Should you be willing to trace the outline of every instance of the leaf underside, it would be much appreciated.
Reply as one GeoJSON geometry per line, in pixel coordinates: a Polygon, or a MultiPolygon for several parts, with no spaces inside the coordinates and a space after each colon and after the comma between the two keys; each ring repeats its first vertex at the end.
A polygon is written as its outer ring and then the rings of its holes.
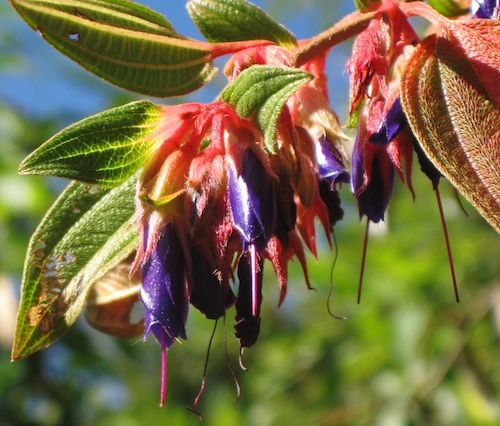
{"type": "Polygon", "coordinates": [[[447,29],[443,28],[439,37],[431,36],[424,40],[415,50],[406,67],[401,84],[401,100],[410,125],[426,154],[441,172],[475,207],[496,230],[500,233],[500,112],[495,105],[492,95],[487,91],[470,60],[465,56],[456,39],[447,29]]]}
{"type": "Polygon", "coordinates": [[[88,294],[94,282],[108,271],[128,257],[137,246],[138,238],[134,217],[134,195],[138,176],[134,175],[121,185],[109,191],[104,190],[94,185],[72,182],[56,201],[44,218],[31,238],[26,259],[22,283],[20,307],[18,313],[16,334],[12,354],[12,360],[20,359],[48,346],[64,334],[75,321],[83,307],[88,294]]]}
{"type": "Polygon", "coordinates": [[[140,303],[139,295],[140,291],[140,281],[138,277],[134,279],[129,279],[130,269],[130,258],[119,264],[96,281],[92,288],[87,301],[85,313],[85,317],[90,325],[98,330],[111,335],[122,338],[136,337],[144,332],[144,322],[143,318],[136,320],[132,319],[134,307],[140,303]]]}

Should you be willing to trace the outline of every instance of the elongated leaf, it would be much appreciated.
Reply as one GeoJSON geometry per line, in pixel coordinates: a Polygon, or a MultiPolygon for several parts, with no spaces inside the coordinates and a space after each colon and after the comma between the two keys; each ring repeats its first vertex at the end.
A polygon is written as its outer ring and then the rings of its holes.
{"type": "Polygon", "coordinates": [[[92,284],[105,273],[126,258],[137,247],[138,239],[134,218],[134,196],[137,174],[119,186],[108,192],[95,186],[74,182],[73,181],[54,204],[40,224],[31,239],[27,255],[23,277],[20,308],[18,314],[16,334],[11,359],[19,359],[47,346],[63,335],[74,322],[82,309],[92,284]]]}
{"type": "Polygon", "coordinates": [[[429,5],[441,14],[448,17],[454,17],[466,14],[470,11],[470,3],[465,0],[428,0],[429,5]]]}
{"type": "Polygon", "coordinates": [[[268,40],[285,47],[294,47],[297,43],[295,36],[288,31],[284,26],[278,23],[269,15],[253,4],[245,0],[190,0],[187,5],[190,16],[204,36],[211,42],[218,42],[252,40],[268,40]]]}
{"type": "Polygon", "coordinates": [[[19,170],[20,174],[28,174],[49,175],[72,179],[90,183],[96,183],[101,186],[112,187],[118,185],[142,167],[157,143],[155,136],[163,108],[146,101],[135,102],[103,112],[78,122],[63,130],[47,141],[27,157],[20,166],[19,170]]]}
{"type": "Polygon", "coordinates": [[[424,40],[415,50],[406,67],[401,84],[401,98],[403,107],[413,131],[425,152],[435,165],[476,208],[495,229],[500,233],[500,112],[493,99],[476,71],[478,63],[471,63],[448,28],[442,28],[439,37],[431,36],[424,40]]]}
{"type": "Polygon", "coordinates": [[[117,265],[97,281],[94,285],[88,299],[85,315],[88,322],[91,326],[105,333],[118,337],[127,338],[137,336],[144,332],[144,322],[143,317],[137,320],[132,318],[134,307],[140,303],[139,295],[140,289],[140,279],[129,279],[130,267],[130,259],[117,265]]]}
{"type": "Polygon", "coordinates": [[[255,114],[258,124],[264,134],[266,149],[271,152],[276,152],[276,131],[277,121],[284,105],[290,96],[302,85],[308,82],[311,78],[311,74],[292,68],[254,65],[241,73],[231,84],[227,86],[221,94],[221,98],[234,107],[237,113],[242,117],[248,117],[255,114]]]}
{"type": "Polygon", "coordinates": [[[212,79],[216,71],[210,63],[210,54],[208,45],[179,37],[165,19],[146,8],[126,0],[115,1],[107,0],[79,1],[73,0],[11,0],[17,11],[33,29],[37,30],[53,46],[91,72],[119,86],[132,91],[159,97],[173,96],[187,93],[200,87],[212,79]]]}

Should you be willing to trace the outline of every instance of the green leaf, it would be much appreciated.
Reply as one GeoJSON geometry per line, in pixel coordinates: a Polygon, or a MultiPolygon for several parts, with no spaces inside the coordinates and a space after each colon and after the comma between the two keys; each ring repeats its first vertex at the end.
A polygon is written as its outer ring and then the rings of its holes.
{"type": "Polygon", "coordinates": [[[231,84],[224,89],[220,96],[224,101],[233,106],[236,112],[242,117],[256,116],[257,122],[264,135],[266,149],[272,153],[276,152],[276,132],[277,122],[283,107],[290,96],[302,85],[306,83],[311,79],[311,75],[307,73],[294,68],[255,65],[243,71],[231,84]]]}
{"type": "Polygon", "coordinates": [[[268,40],[285,47],[295,47],[297,43],[295,36],[282,25],[278,23],[269,15],[253,4],[244,0],[190,0],[187,5],[190,16],[204,36],[211,42],[225,42],[249,40],[268,40]]]}
{"type": "Polygon", "coordinates": [[[216,72],[210,61],[210,48],[207,44],[181,38],[164,18],[144,7],[125,0],[114,1],[96,0],[88,1],[66,0],[11,0],[17,11],[30,26],[37,31],[53,46],[91,72],[123,88],[136,92],[159,97],[173,96],[187,93],[201,87],[213,78],[216,72]]]}
{"type": "Polygon", "coordinates": [[[84,305],[88,294],[94,282],[130,255],[139,242],[134,217],[134,193],[138,177],[135,175],[120,186],[108,191],[92,185],[72,182],[49,210],[30,240],[23,276],[20,307],[18,314],[16,334],[12,354],[12,360],[21,359],[49,345],[64,334],[77,318],[84,305]]]}
{"type": "MultiPolygon", "coordinates": [[[[500,233],[500,111],[495,105],[494,96],[485,87],[483,82],[490,82],[484,77],[485,72],[477,55],[474,62],[468,60],[463,49],[447,28],[442,28],[439,36],[430,36],[417,47],[408,62],[401,81],[401,99],[404,110],[413,131],[426,154],[440,171],[475,207],[496,230],[500,233]]],[[[481,51],[480,46],[475,44],[475,51],[481,51]]],[[[490,61],[494,59],[490,56],[486,55],[490,61]]],[[[487,51],[485,44],[482,51],[487,51]]]]}
{"type": "Polygon", "coordinates": [[[462,15],[469,13],[470,9],[470,3],[463,0],[428,0],[429,5],[438,12],[443,15],[449,17],[454,17],[462,15]]]}
{"type": "Polygon", "coordinates": [[[357,9],[361,12],[367,12],[375,10],[380,6],[381,2],[381,0],[354,0],[354,3],[357,9]]]}
{"type": "Polygon", "coordinates": [[[159,127],[162,107],[146,101],[138,101],[97,114],[72,125],[57,134],[42,145],[27,157],[20,166],[19,170],[20,174],[28,174],[49,175],[72,179],[108,187],[116,186],[132,175],[143,166],[158,142],[154,136],[159,127]]]}

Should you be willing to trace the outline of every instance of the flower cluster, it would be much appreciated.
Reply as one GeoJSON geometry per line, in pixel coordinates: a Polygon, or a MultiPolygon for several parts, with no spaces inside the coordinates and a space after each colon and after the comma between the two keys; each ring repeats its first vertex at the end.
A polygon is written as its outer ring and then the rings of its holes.
{"type": "Polygon", "coordinates": [[[395,2],[389,0],[382,3],[380,9],[384,12],[370,22],[368,28],[359,35],[354,43],[352,56],[347,66],[350,78],[350,114],[357,114],[358,128],[352,158],[353,165],[351,183],[352,190],[357,199],[361,218],[364,214],[371,222],[378,222],[384,218],[384,214],[391,197],[395,172],[402,178],[406,177],[406,181],[413,194],[411,182],[411,167],[413,147],[412,133],[406,125],[399,97],[399,84],[402,65],[419,39],[405,17],[395,2]]]}
{"type": "MultiPolygon", "coordinates": [[[[336,116],[329,106],[325,73],[325,53],[319,54],[301,66],[314,77],[290,97],[280,115],[277,125],[277,151],[270,153],[265,147],[263,134],[252,120],[239,117],[229,104],[219,100],[208,105],[192,104],[165,107],[162,125],[157,136],[162,142],[144,169],[137,192],[137,211],[142,242],[137,252],[133,270],[141,268],[142,276],[141,298],[145,308],[145,335],[153,334],[161,345],[164,355],[177,338],[186,338],[185,324],[190,304],[210,319],[218,320],[233,304],[236,312],[234,330],[242,349],[252,346],[259,337],[264,264],[267,259],[274,269],[280,289],[280,304],[284,301],[287,290],[287,270],[289,261],[296,257],[302,266],[306,284],[310,288],[304,246],[316,256],[315,220],[319,219],[330,242],[334,224],[343,217],[338,190],[341,183],[350,183],[358,204],[360,217],[367,216],[367,224],[382,220],[391,197],[396,173],[405,182],[414,197],[411,179],[412,156],[415,150],[423,171],[431,180],[436,191],[441,175],[424,154],[408,125],[400,102],[399,83],[404,64],[419,40],[403,12],[393,0],[379,2],[378,13],[355,41],[352,56],[347,65],[350,81],[350,114],[357,122],[357,132],[352,155],[352,175],[347,172],[348,161],[342,143],[344,137],[336,116]]],[[[225,72],[230,82],[251,65],[294,66],[294,58],[290,50],[273,45],[264,45],[244,49],[234,54],[226,65],[225,72]]],[[[475,16],[493,13],[489,5],[481,4],[475,16]]]]}
{"type": "MultiPolygon", "coordinates": [[[[141,299],[145,308],[145,335],[153,334],[165,352],[177,338],[185,338],[185,325],[189,303],[210,319],[218,319],[234,304],[236,312],[235,333],[242,348],[251,347],[259,336],[264,260],[269,260],[277,276],[281,292],[280,305],[286,297],[288,263],[295,256],[303,267],[306,284],[310,287],[303,244],[316,255],[315,217],[320,219],[329,239],[335,222],[343,217],[337,186],[342,182],[348,182],[345,154],[340,142],[343,137],[336,116],[328,107],[321,63],[314,65],[321,71],[314,80],[293,95],[281,116],[278,126],[278,154],[270,154],[264,148],[262,134],[251,121],[238,116],[228,104],[218,101],[207,105],[191,104],[165,107],[163,122],[157,136],[162,142],[144,169],[137,192],[137,211],[142,243],[138,249],[133,269],[141,268],[142,278],[141,299]],[[237,290],[233,291],[232,281],[238,281],[237,290]]],[[[271,46],[252,49],[235,56],[227,70],[230,79],[255,62],[282,64],[287,54],[286,49],[271,46]]]]}

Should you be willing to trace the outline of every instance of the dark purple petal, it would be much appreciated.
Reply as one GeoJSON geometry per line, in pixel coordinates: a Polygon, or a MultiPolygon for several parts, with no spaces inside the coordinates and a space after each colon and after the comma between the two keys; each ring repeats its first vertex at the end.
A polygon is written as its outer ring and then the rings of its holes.
{"type": "Polygon", "coordinates": [[[376,145],[380,145],[384,146],[391,142],[406,125],[406,120],[400,101],[399,96],[393,103],[387,112],[387,113],[376,132],[371,135],[369,142],[376,145]]]}
{"type": "Polygon", "coordinates": [[[238,293],[238,297],[236,303],[236,316],[235,333],[240,342],[240,347],[250,347],[256,342],[260,331],[260,307],[262,300],[263,261],[261,259],[256,266],[257,272],[255,278],[252,274],[251,256],[247,254],[240,259],[238,267],[239,288],[238,293]],[[253,302],[252,293],[254,284],[257,286],[257,294],[258,298],[257,311],[257,315],[253,315],[253,302]]]}
{"type": "Polygon", "coordinates": [[[339,194],[337,190],[332,188],[330,184],[325,180],[321,180],[319,186],[320,196],[327,208],[329,217],[330,225],[333,228],[337,221],[339,221],[343,218],[344,212],[341,206],[341,202],[339,194]]]}
{"type": "Polygon", "coordinates": [[[234,165],[229,165],[229,196],[234,225],[244,240],[247,246],[253,244],[257,244],[259,250],[263,248],[273,233],[275,222],[275,216],[276,212],[275,201],[271,179],[257,157],[251,150],[247,150],[244,154],[241,175],[238,175],[234,165]]]}
{"type": "Polygon", "coordinates": [[[363,150],[356,136],[353,152],[353,156],[352,161],[353,165],[352,169],[351,188],[357,199],[360,218],[366,215],[371,221],[376,223],[384,219],[384,214],[392,194],[395,170],[391,165],[390,176],[390,182],[388,188],[384,180],[382,168],[377,155],[374,156],[372,162],[372,170],[370,180],[367,186],[363,189],[363,185],[365,168],[363,150]]]}
{"type": "Polygon", "coordinates": [[[156,247],[151,255],[144,263],[142,267],[142,276],[141,299],[145,308],[145,338],[152,332],[162,346],[167,348],[171,346],[175,338],[179,337],[186,338],[184,325],[186,321],[188,309],[188,303],[185,286],[184,273],[184,259],[181,246],[173,225],[169,223],[160,235],[156,247]]]}
{"type": "Polygon", "coordinates": [[[223,284],[214,273],[214,270],[197,250],[193,248],[191,251],[192,265],[190,293],[190,303],[199,310],[209,319],[217,319],[223,316],[227,309],[234,304],[235,298],[230,288],[223,288],[223,284]]]}
{"type": "Polygon", "coordinates": [[[472,17],[486,19],[492,19],[496,17],[495,12],[495,7],[498,11],[499,5],[498,0],[472,0],[471,5],[471,9],[472,17]]]}
{"type": "Polygon", "coordinates": [[[425,154],[418,142],[416,138],[412,134],[413,144],[414,149],[417,155],[421,170],[431,181],[434,189],[437,189],[440,179],[442,175],[425,154]]]}
{"type": "Polygon", "coordinates": [[[372,165],[372,172],[370,181],[365,190],[357,196],[360,217],[366,215],[371,221],[376,223],[384,219],[385,212],[392,194],[392,190],[394,178],[394,168],[391,166],[391,176],[389,188],[385,188],[385,183],[382,175],[382,171],[380,163],[377,157],[374,157],[372,165]]]}
{"type": "Polygon", "coordinates": [[[352,157],[351,183],[351,189],[354,194],[357,194],[361,188],[363,184],[365,164],[364,166],[364,158],[363,147],[359,140],[358,136],[356,136],[353,148],[352,157]]]}
{"type": "Polygon", "coordinates": [[[322,179],[327,180],[332,185],[338,182],[349,183],[349,175],[344,166],[340,154],[333,144],[330,143],[325,137],[321,137],[315,144],[315,155],[318,168],[318,176],[322,179]]]}
{"type": "Polygon", "coordinates": [[[297,216],[297,211],[293,196],[294,196],[294,191],[292,187],[284,183],[275,183],[274,193],[276,194],[276,216],[275,233],[285,248],[288,247],[289,241],[289,234],[295,227],[297,216]]]}

